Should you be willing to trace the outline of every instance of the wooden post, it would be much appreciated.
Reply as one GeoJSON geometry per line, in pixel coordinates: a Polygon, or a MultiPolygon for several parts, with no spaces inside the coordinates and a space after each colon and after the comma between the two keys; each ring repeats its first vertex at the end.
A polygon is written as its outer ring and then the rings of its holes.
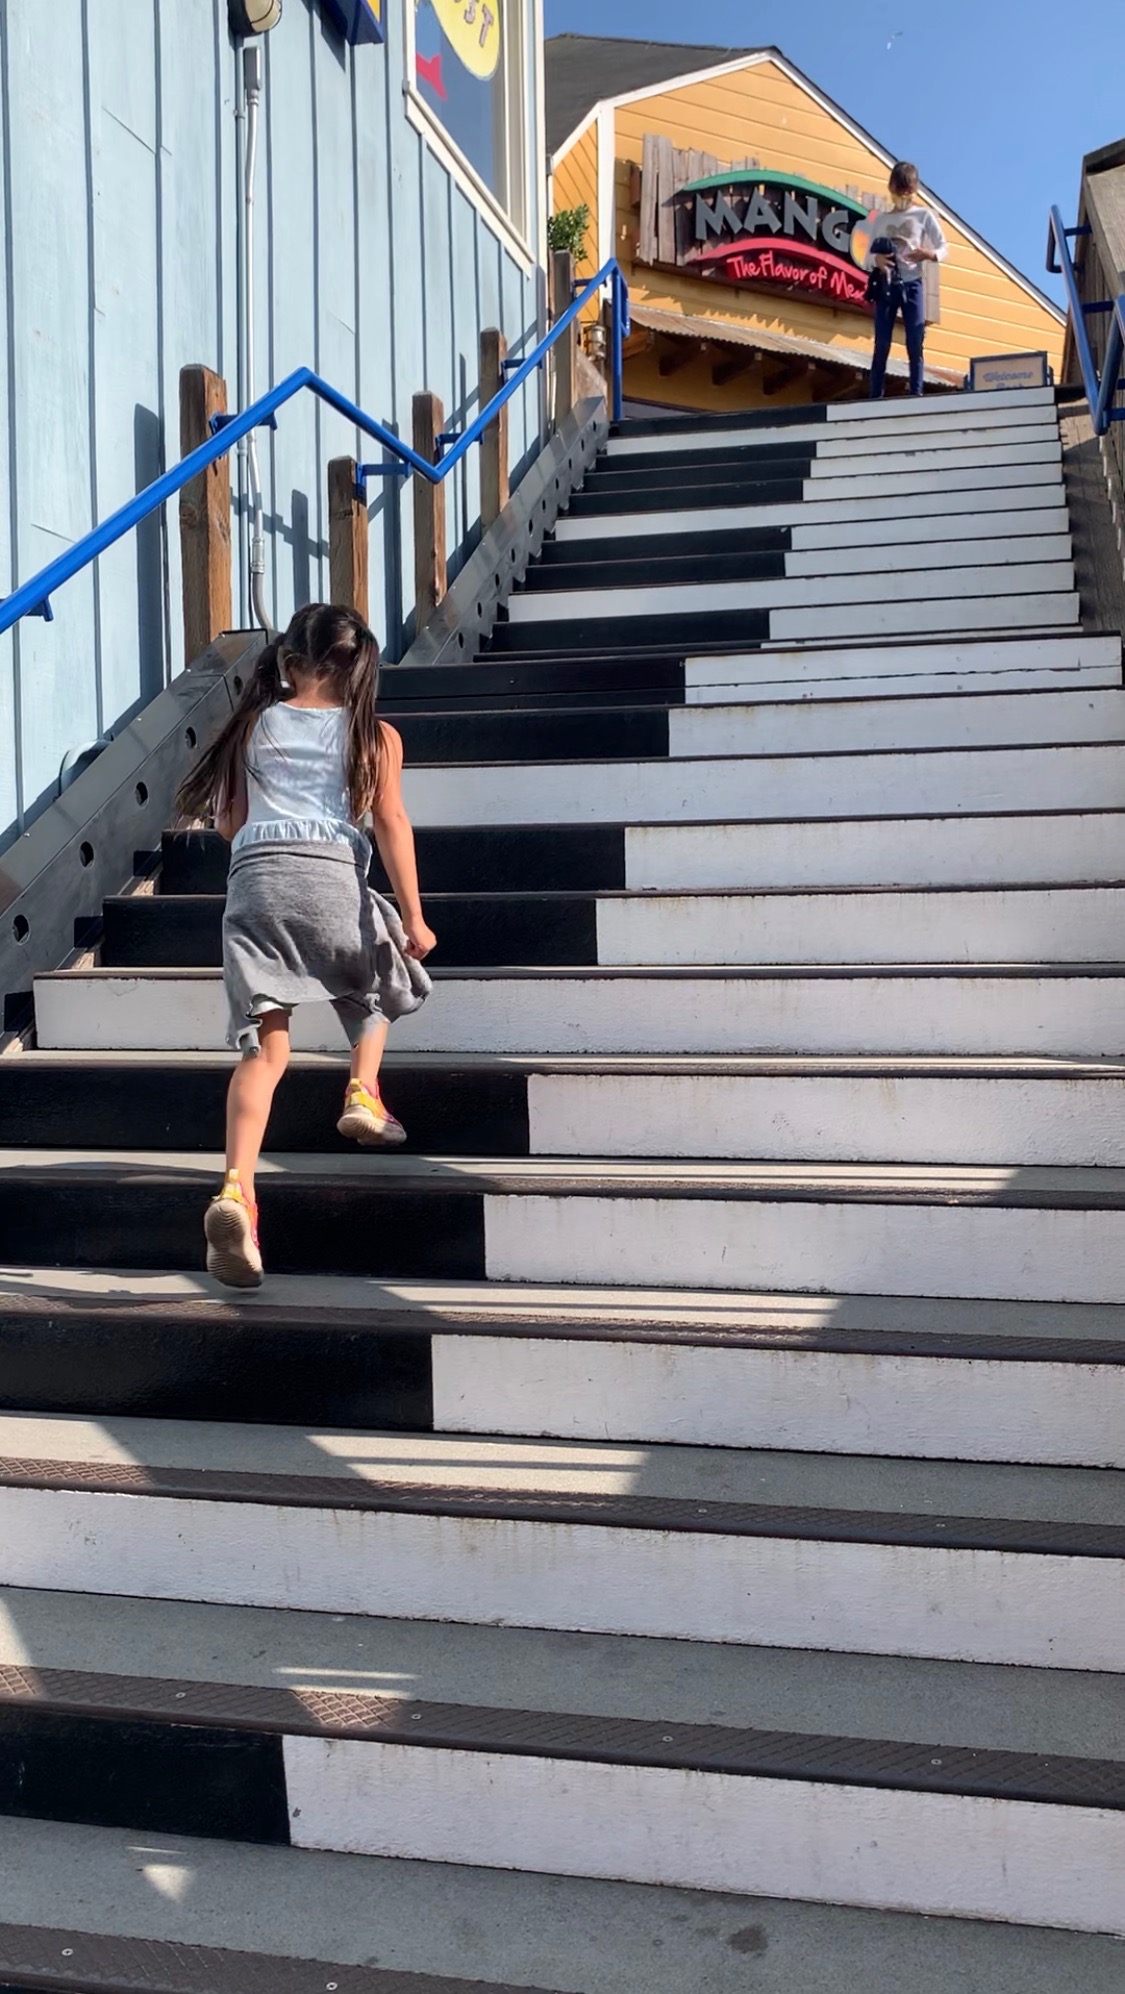
{"type": "MultiPolygon", "coordinates": [[[[413,477],[414,503],[416,628],[421,631],[447,591],[445,483],[433,484],[418,474],[413,477]]],[[[444,409],[439,397],[424,391],[413,397],[413,448],[431,465],[437,462],[437,440],[444,428],[444,409]]]]}
{"type": "MultiPolygon", "coordinates": [[[[228,453],[182,488],[179,505],[181,543],[185,662],[190,665],[217,636],[232,626],[231,563],[231,485],[228,453]]],[[[226,381],[203,365],[184,366],[180,375],[180,452],[184,456],[211,438],[210,416],[227,412],[226,381]]]]}
{"type": "MultiPolygon", "coordinates": [[[[577,320],[555,345],[553,418],[556,430],[573,408],[577,397],[577,361],[578,325],[577,320]]],[[[550,271],[550,303],[552,320],[556,323],[573,301],[574,261],[570,251],[556,251],[551,254],[550,271]]]]}
{"type": "Polygon", "coordinates": [[[352,457],[331,459],[328,473],[330,601],[334,604],[354,608],[366,623],[369,615],[369,533],[366,501],[357,494],[357,463],[352,457]]]}
{"type": "MultiPolygon", "coordinates": [[[[509,405],[505,404],[486,431],[482,441],[480,474],[482,531],[487,532],[503,511],[509,500],[509,405]]],[[[480,402],[482,411],[501,390],[506,380],[504,365],[508,349],[507,339],[499,329],[491,328],[482,331],[480,345],[480,402]]]]}

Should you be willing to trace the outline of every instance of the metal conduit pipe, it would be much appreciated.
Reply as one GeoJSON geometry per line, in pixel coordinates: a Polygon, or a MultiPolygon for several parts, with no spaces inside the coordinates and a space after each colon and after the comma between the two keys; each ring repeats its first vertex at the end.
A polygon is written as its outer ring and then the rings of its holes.
{"type": "MultiPolygon", "coordinates": [[[[246,147],[244,192],[245,318],[245,377],[247,406],[254,404],[256,392],[255,362],[256,308],[254,219],[258,126],[262,92],[262,53],[259,44],[250,44],[243,49],[243,68],[246,111],[246,147]]],[[[256,435],[252,429],[246,439],[251,511],[250,572],[252,608],[258,624],[269,633],[273,627],[265,602],[265,550],[263,526],[263,498],[256,435]]]]}

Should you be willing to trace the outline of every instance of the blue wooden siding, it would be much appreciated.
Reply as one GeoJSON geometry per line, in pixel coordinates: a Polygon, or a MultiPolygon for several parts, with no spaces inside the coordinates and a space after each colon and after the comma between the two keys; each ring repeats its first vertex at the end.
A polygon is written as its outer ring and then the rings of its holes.
{"type": "MultiPolygon", "coordinates": [[[[182,365],[203,361],[226,377],[232,407],[238,400],[237,311],[240,225],[238,58],[227,31],[225,0],[65,0],[72,31],[38,0],[5,0],[0,9],[0,196],[5,226],[0,306],[0,595],[35,570],[179,456],[178,376],[182,365]]],[[[265,93],[258,172],[258,389],[306,362],[406,435],[414,392],[430,387],[458,417],[476,410],[479,332],[500,323],[515,350],[535,336],[540,288],[405,116],[403,0],[387,0],[387,45],[348,48],[316,0],[289,0],[280,26],[265,39],[265,93]]],[[[0,640],[0,845],[53,795],[64,757],[122,721],[183,663],[178,523],[175,505],[55,595],[53,624],[31,618],[0,640]]],[[[326,461],[356,447],[343,420],[303,397],[259,437],[268,536],[267,599],[277,621],[328,589],[326,461]]],[[[413,558],[411,488],[393,479],[372,484],[372,619],[393,657],[408,638],[413,558]]],[[[471,543],[480,498],[477,456],[448,487],[448,543],[454,567],[471,543]]],[[[533,387],[512,404],[511,455],[516,468],[538,441],[539,399],[533,387]]],[[[234,620],[247,616],[247,552],[236,520],[234,620]]]]}

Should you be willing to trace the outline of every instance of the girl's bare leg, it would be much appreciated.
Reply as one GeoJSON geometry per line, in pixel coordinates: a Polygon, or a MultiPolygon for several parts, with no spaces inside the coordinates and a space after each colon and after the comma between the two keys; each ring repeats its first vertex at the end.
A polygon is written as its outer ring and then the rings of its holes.
{"type": "Polygon", "coordinates": [[[226,1159],[228,1172],[237,1172],[246,1197],[253,1203],[255,1175],[276,1089],[287,1068],[290,1052],[288,1017],[284,1012],[275,1011],[264,1015],[259,1028],[260,1050],[257,1056],[245,1056],[232,1075],[228,1093],[226,1159]]]}
{"type": "Polygon", "coordinates": [[[384,1022],[365,1033],[354,1049],[351,1064],[351,1077],[373,1092],[377,1089],[380,1069],[388,1038],[388,1024],[384,1022]]]}

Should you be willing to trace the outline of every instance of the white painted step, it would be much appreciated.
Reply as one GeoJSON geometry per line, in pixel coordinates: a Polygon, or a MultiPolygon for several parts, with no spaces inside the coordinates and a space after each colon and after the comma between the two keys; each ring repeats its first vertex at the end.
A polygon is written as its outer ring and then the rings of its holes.
{"type": "Polygon", "coordinates": [[[658,968],[710,964],[909,964],[1114,963],[1125,957],[1125,886],[1029,887],[955,890],[930,888],[737,894],[709,891],[676,896],[639,895],[599,897],[596,909],[597,961],[602,966],[651,965],[658,968]]]}
{"type": "MultiPolygon", "coordinates": [[[[395,1047],[419,1052],[644,1055],[695,1053],[839,1054],[1097,1058],[1125,1054],[1125,970],[973,969],[963,966],[945,970],[680,970],[461,971],[439,976],[425,1009],[395,1026],[395,1047]]],[[[35,979],[38,1043],[45,1049],[224,1050],[227,1016],[220,973],[212,970],[121,972],[90,969],[35,979]]],[[[296,1012],[292,1042],[298,1051],[338,1051],[343,1031],[328,1006],[309,1005],[296,1012]]]]}
{"type": "Polygon", "coordinates": [[[717,889],[890,886],[966,887],[1035,884],[1049,876],[1055,883],[1112,884],[1125,879],[1125,811],[1109,811],[851,819],[830,822],[716,823],[626,828],[626,886],[632,890],[663,891],[717,889]]]}
{"type": "MultiPolygon", "coordinates": [[[[863,676],[851,674],[824,678],[794,672],[781,679],[752,679],[743,684],[688,684],[685,703],[690,707],[731,704],[743,696],[759,701],[806,701],[874,698],[921,697],[931,694],[961,694],[1046,692],[1082,688],[1120,690],[1122,679],[1121,666],[1080,666],[1070,670],[1023,668],[1014,663],[1015,649],[1011,646],[1013,661],[1007,669],[909,673],[863,676]]],[[[764,664],[776,653],[767,649],[760,655],[764,664]]]]}
{"type": "MultiPolygon", "coordinates": [[[[429,1284],[272,1275],[264,1288],[238,1300],[241,1313],[277,1310],[314,1319],[330,1309],[368,1332],[392,1311],[428,1337],[432,1363],[434,1424],[437,1431],[855,1454],[1120,1468],[1124,1464],[1125,1308],[836,1294],[822,1296],[546,1286],[522,1283],[429,1284]]],[[[194,1311],[225,1308],[224,1293],[200,1276],[0,1269],[0,1291],[17,1296],[148,1307],[191,1301],[194,1311]]],[[[636,1127],[633,1099],[622,1097],[627,1126],[636,1127]]]]}
{"type": "Polygon", "coordinates": [[[894,691],[901,683],[920,692],[970,690],[976,680],[1014,686],[1049,686],[1055,679],[1060,689],[1087,684],[1121,685],[1121,638],[1052,632],[1035,636],[1021,632],[1014,635],[896,644],[847,644],[836,649],[809,645],[793,651],[775,645],[758,651],[699,654],[683,661],[687,705],[722,704],[722,687],[729,686],[756,698],[779,698],[775,688],[792,680],[793,695],[824,699],[824,687],[838,681],[838,699],[853,696],[857,685],[894,691]]]}
{"type": "Polygon", "coordinates": [[[70,1591],[719,1642],[1120,1673],[1125,1649],[1124,1478],[1110,1471],[604,1443],[354,1433],[114,1419],[112,1433],[92,1420],[0,1416],[0,1584],[70,1591]],[[207,1494],[199,1473],[247,1476],[238,1488],[207,1494]],[[158,1495],[146,1484],[145,1469],[167,1476],[158,1495]]]}
{"type": "Polygon", "coordinates": [[[669,745],[672,756],[695,758],[734,754],[765,755],[1031,745],[1125,741],[1125,689],[1107,689],[895,697],[884,694],[875,697],[776,703],[755,699],[730,705],[712,702],[669,711],[669,745]]]}
{"type": "Polygon", "coordinates": [[[1054,387],[1041,387],[982,391],[964,390],[937,398],[891,399],[875,403],[862,401],[827,405],[827,422],[862,422],[868,419],[925,423],[931,411],[976,415],[987,412],[1000,418],[998,412],[1055,406],[1056,398],[1054,387]]]}
{"type": "Polygon", "coordinates": [[[974,689],[1046,689],[1088,685],[1120,688],[1122,681],[1121,639],[1056,633],[1020,634],[952,641],[937,640],[792,649],[773,647],[743,653],[689,656],[684,667],[687,705],[723,703],[725,686],[731,699],[742,692],[760,698],[834,696],[845,698],[871,693],[970,691],[974,689]]]}
{"type": "Polygon", "coordinates": [[[1048,747],[928,750],[751,759],[734,756],[695,761],[679,758],[626,762],[455,765],[407,769],[405,783],[407,806],[416,825],[622,822],[637,824],[815,819],[1070,809],[1095,810],[1119,807],[1125,799],[1125,752],[1115,744],[1048,747]]]}
{"type": "Polygon", "coordinates": [[[833,484],[851,478],[910,476],[919,479],[948,474],[956,477],[984,468],[1018,469],[1029,465],[1061,465],[1061,441],[1053,427],[1040,434],[1018,429],[997,442],[962,442],[956,447],[934,446],[928,438],[923,441],[906,440],[895,450],[843,449],[834,455],[816,456],[808,476],[814,488],[819,484],[833,484]]]}
{"type": "Polygon", "coordinates": [[[1026,509],[996,510],[979,509],[934,516],[887,518],[879,523],[877,536],[873,536],[871,522],[842,521],[812,524],[797,522],[792,528],[792,549],[797,554],[820,550],[861,550],[870,559],[873,537],[877,538],[879,550],[953,540],[974,543],[1017,538],[1023,535],[1071,534],[1071,522],[1066,504],[1048,504],[1040,488],[1033,488],[1026,509]]]}
{"type": "Polygon", "coordinates": [[[670,1286],[706,1286],[709,1280],[789,1291],[843,1289],[852,1292],[1102,1303],[1116,1301],[1125,1290],[1125,1212],[1092,1202],[1116,1194],[1105,1172],[966,1171],[865,1166],[754,1166],[741,1181],[746,1196],[725,1197],[719,1183],[724,1166],[678,1164],[684,1176],[677,1196],[490,1194],[485,1203],[487,1274],[495,1280],[565,1281],[579,1268],[586,1281],[630,1285],[655,1279],[670,1286]],[[1067,1195],[1091,1201],[1071,1206],[1002,1204],[1005,1197],[1034,1191],[1044,1199],[1067,1195]],[[969,1185],[974,1195],[998,1202],[960,1205],[943,1202],[969,1185]],[[863,1190],[859,1202],[839,1194],[863,1190]]]}
{"type": "Polygon", "coordinates": [[[969,598],[1042,596],[1074,589],[1073,562],[1062,561],[995,564],[984,568],[951,566],[939,572],[907,570],[896,574],[893,592],[887,589],[885,576],[863,572],[812,578],[674,584],[661,586],[590,588],[562,591],[537,591],[514,596],[507,607],[513,627],[579,618],[650,618],[748,610],[872,605],[878,609],[887,595],[893,593],[892,607],[908,609],[923,628],[925,613],[933,604],[956,599],[964,609],[969,598]]]}
{"type": "Polygon", "coordinates": [[[850,1985],[946,1994],[955,1987],[997,1994],[1059,1994],[1059,1988],[1081,1987],[1083,1994],[1119,1994],[1121,1943],[1111,1937],[1009,1924],[812,1904],[743,1895],[701,1897],[698,1892],[446,1864],[440,1869],[441,1916],[434,1917],[434,1869],[423,1863],[162,1835],[141,1848],[132,1832],[0,1817],[0,1920],[53,1936],[59,1919],[58,1878],[67,1877],[72,1915],[91,1931],[170,1947],[170,1963],[183,1975],[193,1944],[293,1960],[331,1961],[358,1969],[376,1957],[389,1969],[522,1986],[598,1989],[598,1994],[683,1994],[688,1987],[716,1994],[745,1994],[748,1955],[762,1994],[838,1994],[842,1972],[850,1985]]]}
{"type": "Polygon", "coordinates": [[[951,486],[945,478],[937,489],[927,482],[908,492],[885,492],[881,484],[864,495],[838,495],[829,499],[808,480],[802,500],[756,505],[711,506],[672,513],[665,511],[559,518],[555,530],[558,541],[569,542],[590,538],[643,538],[658,532],[701,533],[747,527],[787,526],[811,531],[847,523],[869,529],[876,545],[901,522],[993,514],[1005,520],[1018,513],[1050,507],[1066,509],[1066,493],[1060,469],[1038,465],[1012,477],[1000,472],[974,472],[968,487],[951,486]]]}
{"type": "MultiPolygon", "coordinates": [[[[1098,1930],[1120,1923],[1110,1880],[1118,1843],[1125,1854],[1125,1813],[1100,1804],[1103,1765],[1093,1760],[1084,1795],[1072,1760],[1036,1750],[1010,1755],[989,1738],[994,1780],[980,1783],[975,1747],[963,1745],[947,1703],[942,1751],[950,1777],[934,1784],[929,1732],[909,1722],[921,1699],[914,1670],[963,1703],[975,1692],[989,1711],[999,1695],[996,1670],[954,1665],[751,1653],[731,1710],[715,1715],[688,1685],[688,1657],[672,1662],[675,1645],[510,1630],[456,1630],[365,1619],[339,1635],[322,1615],[294,1637],[322,1668],[286,1671],[331,1726],[381,1718],[384,1735],[304,1736],[290,1692],[284,1715],[272,1698],[294,1615],[184,1604],[166,1618],[197,1662],[182,1677],[195,1708],[230,1686],[280,1741],[290,1834],[296,1846],[663,1883],[882,1904],[888,1892],[918,1910],[1007,1919],[1016,1913],[1098,1930]],[[1065,1812],[1070,1832],[1097,1854],[1082,1887],[1031,1899],[1065,1812]],[[831,1718],[855,1696],[833,1697],[836,1675],[867,1670],[869,1723],[852,1737],[837,1734],[831,1718]],[[411,1675],[417,1744],[407,1734],[407,1714],[364,1683],[379,1657],[411,1675]],[[546,1709],[513,1691],[521,1657],[544,1684],[546,1709]],[[476,1709],[481,1665],[489,1683],[487,1718],[476,1709]],[[600,1671],[630,1686],[607,1694],[591,1678],[600,1671]],[[833,1740],[836,1775],[825,1774],[824,1733],[833,1740]],[[870,1728],[879,1711],[877,1685],[887,1706],[887,1730],[870,1728]],[[970,1886],[966,1841],[982,1866],[970,1886]],[[451,1715],[465,1743],[448,1736],[451,1715]]],[[[161,1670],[169,1635],[151,1604],[100,1599],[99,1677],[132,1713],[151,1711],[169,1734],[170,1685],[161,1670]]],[[[63,1670],[74,1703],[96,1694],[78,1644],[89,1598],[35,1596],[30,1615],[35,1633],[16,1642],[35,1674],[63,1670]]],[[[1067,1683],[1061,1672],[1035,1671],[1040,1699],[1063,1734],[1067,1683]]]]}
{"type": "MultiPolygon", "coordinates": [[[[1032,456],[1022,452],[1020,461],[1009,461],[1003,451],[947,453],[955,462],[920,462],[907,469],[905,458],[869,457],[870,471],[861,473],[854,462],[846,475],[835,465],[827,466],[821,476],[812,475],[805,481],[804,498],[821,502],[879,500],[883,502],[929,497],[929,505],[921,509],[940,510],[932,501],[957,493],[992,493],[998,495],[1013,488],[1038,486],[1055,494],[1063,490],[1058,446],[1039,446],[1046,454],[1032,456]],[[986,459],[984,463],[970,463],[965,460],[974,455],[986,459]],[[891,468],[901,462],[903,469],[891,468]]],[[[998,504],[1011,502],[998,496],[998,504]]]]}
{"type": "MultiPolygon", "coordinates": [[[[1047,533],[1017,532],[1007,538],[987,537],[974,544],[958,538],[948,539],[937,536],[902,544],[909,547],[909,561],[912,572],[968,566],[980,567],[1011,563],[1047,563],[1070,560],[1072,551],[1070,530],[1047,533]]],[[[785,555],[785,576],[820,578],[836,574],[854,574],[867,568],[871,557],[858,557],[855,547],[830,549],[822,546],[807,550],[793,550],[785,555]]],[[[879,565],[887,558],[880,552],[879,565]]],[[[928,584],[921,582],[920,593],[928,584]]]]}
{"type": "Polygon", "coordinates": [[[829,412],[829,420],[767,426],[741,426],[735,421],[727,428],[717,426],[700,430],[632,437],[628,425],[608,442],[608,456],[660,455],[669,451],[697,450],[703,455],[736,447],[767,449],[772,444],[812,443],[825,450],[847,448],[852,439],[867,441],[908,437],[1000,433],[1034,424],[1052,426],[1057,434],[1058,420],[1054,402],[1049,400],[989,408],[968,404],[957,397],[957,407],[928,402],[916,413],[904,407],[885,412],[864,408],[841,430],[832,426],[833,408],[829,412]]]}
{"type": "Polygon", "coordinates": [[[1120,1061],[1090,1062],[834,1060],[731,1059],[704,1065],[681,1056],[643,1070],[628,1060],[592,1071],[548,1069],[531,1073],[528,1086],[531,1153],[539,1156],[726,1158],[777,1162],[924,1164],[1125,1167],[1125,1065],[1120,1061]]]}
{"type": "Polygon", "coordinates": [[[770,612],[770,639],[792,642],[829,642],[860,638],[905,638],[947,634],[956,635],[1023,629],[1038,631],[1051,626],[1077,633],[1081,605],[1077,594],[1056,592],[1036,595],[983,594],[951,600],[931,599],[790,609],[778,608],[770,612]]]}

